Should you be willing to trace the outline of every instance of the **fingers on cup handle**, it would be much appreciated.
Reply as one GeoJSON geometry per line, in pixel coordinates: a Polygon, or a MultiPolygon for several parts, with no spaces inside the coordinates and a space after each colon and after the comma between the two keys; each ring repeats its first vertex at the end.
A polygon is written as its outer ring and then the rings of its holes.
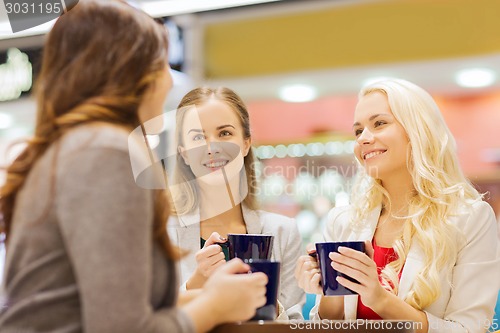
{"type": "Polygon", "coordinates": [[[311,280],[312,285],[316,287],[321,287],[321,275],[319,271],[319,270],[316,272],[315,272],[311,280]]]}
{"type": "Polygon", "coordinates": [[[207,239],[205,244],[204,247],[206,247],[210,245],[221,243],[225,243],[227,240],[227,239],[222,237],[219,233],[215,232],[213,232],[208,239],[207,239]]]}
{"type": "Polygon", "coordinates": [[[297,261],[294,274],[296,279],[300,279],[304,270],[304,265],[306,261],[307,257],[308,256],[300,256],[297,260],[297,261]]]}
{"type": "Polygon", "coordinates": [[[306,245],[306,251],[308,254],[312,252],[316,252],[316,249],[315,244],[311,243],[310,243],[306,245]]]}

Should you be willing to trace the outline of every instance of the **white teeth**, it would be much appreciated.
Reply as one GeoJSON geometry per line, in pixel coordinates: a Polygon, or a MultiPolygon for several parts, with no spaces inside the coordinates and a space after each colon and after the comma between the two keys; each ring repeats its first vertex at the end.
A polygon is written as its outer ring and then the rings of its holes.
{"type": "Polygon", "coordinates": [[[204,165],[207,167],[210,168],[219,168],[225,166],[227,163],[227,161],[221,161],[217,162],[210,162],[204,165]]]}
{"type": "Polygon", "coordinates": [[[384,153],[386,151],[374,151],[376,152],[371,152],[365,155],[364,158],[366,160],[377,155],[384,153]]]}

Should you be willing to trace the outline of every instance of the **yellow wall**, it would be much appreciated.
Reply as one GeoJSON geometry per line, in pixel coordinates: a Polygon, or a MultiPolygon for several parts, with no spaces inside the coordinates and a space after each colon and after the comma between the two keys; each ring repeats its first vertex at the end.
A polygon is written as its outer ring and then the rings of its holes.
{"type": "Polygon", "coordinates": [[[274,74],[307,70],[356,66],[378,63],[389,63],[403,61],[424,60],[489,54],[500,51],[500,0],[399,0],[341,6],[316,11],[209,24],[205,31],[205,74],[207,78],[216,78],[274,74]]]}

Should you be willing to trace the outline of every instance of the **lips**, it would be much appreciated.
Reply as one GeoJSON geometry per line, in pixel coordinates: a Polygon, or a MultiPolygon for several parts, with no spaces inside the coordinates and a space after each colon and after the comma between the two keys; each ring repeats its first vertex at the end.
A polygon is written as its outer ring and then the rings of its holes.
{"type": "Polygon", "coordinates": [[[365,152],[362,154],[363,158],[363,160],[367,160],[374,157],[384,153],[388,150],[381,149],[379,150],[373,150],[366,152],[365,152]]]}
{"type": "Polygon", "coordinates": [[[221,168],[225,166],[230,161],[226,160],[218,159],[216,160],[211,160],[205,163],[203,163],[204,166],[212,170],[216,170],[221,168]]]}

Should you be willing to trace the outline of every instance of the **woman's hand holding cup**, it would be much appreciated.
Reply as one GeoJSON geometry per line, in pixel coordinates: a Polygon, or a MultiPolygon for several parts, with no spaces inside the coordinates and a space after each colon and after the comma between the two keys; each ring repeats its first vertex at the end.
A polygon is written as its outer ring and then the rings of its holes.
{"type": "Polygon", "coordinates": [[[320,284],[321,278],[319,266],[316,257],[314,256],[315,252],[314,244],[308,244],[306,248],[309,255],[303,255],[298,258],[295,272],[295,276],[298,282],[299,287],[303,289],[306,293],[317,294],[322,294],[322,288],[320,284]]]}
{"type": "Polygon", "coordinates": [[[259,272],[248,274],[250,267],[239,259],[235,258],[222,267],[216,270],[207,281],[203,289],[203,293],[213,299],[213,313],[216,317],[217,322],[221,323],[248,320],[254,316],[257,308],[264,306],[266,303],[266,285],[268,281],[266,274],[259,272]]]}
{"type": "Polygon", "coordinates": [[[227,240],[214,231],[206,241],[203,248],[195,253],[195,257],[197,264],[196,270],[186,284],[187,289],[192,289],[201,288],[216,269],[222,266],[226,263],[224,254],[220,245],[217,245],[226,241],[227,240]]]}

